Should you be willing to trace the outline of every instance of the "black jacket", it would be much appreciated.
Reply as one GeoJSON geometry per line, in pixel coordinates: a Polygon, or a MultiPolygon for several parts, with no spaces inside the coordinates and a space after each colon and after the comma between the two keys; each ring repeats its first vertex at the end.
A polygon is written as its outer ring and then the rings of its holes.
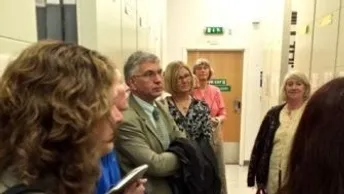
{"type": "Polygon", "coordinates": [[[275,133],[280,125],[279,116],[281,111],[285,104],[281,104],[283,105],[276,106],[270,109],[264,118],[255,141],[250,160],[248,171],[247,184],[249,187],[253,187],[256,181],[258,186],[266,187],[268,176],[270,157],[272,152],[273,144],[275,133]]]}
{"type": "Polygon", "coordinates": [[[168,178],[171,187],[174,194],[219,194],[221,190],[221,184],[220,179],[218,175],[218,168],[216,158],[214,152],[212,148],[207,140],[203,139],[196,141],[189,140],[184,138],[179,138],[170,143],[169,151],[174,153],[178,156],[181,166],[178,173],[168,178]]]}

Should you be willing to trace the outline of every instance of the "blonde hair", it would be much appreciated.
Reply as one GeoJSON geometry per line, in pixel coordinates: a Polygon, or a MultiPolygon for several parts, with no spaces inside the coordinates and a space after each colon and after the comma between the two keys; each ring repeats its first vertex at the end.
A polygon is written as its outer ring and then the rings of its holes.
{"type": "Polygon", "coordinates": [[[194,74],[192,74],[193,80],[193,89],[195,89],[199,88],[199,82],[198,77],[194,74]]]}
{"type": "Polygon", "coordinates": [[[188,67],[181,61],[172,61],[174,62],[170,62],[166,68],[165,73],[164,71],[164,76],[165,90],[172,95],[176,94],[177,90],[178,77],[178,73],[180,70],[180,69],[184,68],[189,72],[190,76],[190,81],[191,83],[190,92],[193,88],[193,80],[192,73],[189,67],[188,67]]]}
{"type": "Polygon", "coordinates": [[[199,66],[204,65],[208,67],[209,69],[209,75],[207,79],[210,80],[212,77],[214,73],[214,71],[212,67],[211,68],[210,63],[207,59],[203,58],[199,58],[199,60],[198,58],[193,66],[193,74],[197,73],[196,72],[196,70],[199,66]]]}
{"type": "Polygon", "coordinates": [[[296,70],[288,72],[284,78],[281,89],[281,99],[284,103],[287,99],[287,97],[285,89],[287,81],[290,79],[294,79],[301,82],[305,87],[304,100],[307,100],[310,96],[311,87],[310,84],[309,80],[305,74],[299,71],[294,71],[296,70]]]}

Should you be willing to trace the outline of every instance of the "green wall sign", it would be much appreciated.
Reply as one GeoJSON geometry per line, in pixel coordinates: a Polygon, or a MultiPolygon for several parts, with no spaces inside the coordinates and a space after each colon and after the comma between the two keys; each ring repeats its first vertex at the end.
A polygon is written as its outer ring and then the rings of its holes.
{"type": "Polygon", "coordinates": [[[216,86],[221,90],[219,91],[226,92],[230,92],[231,90],[231,86],[227,85],[223,85],[225,86],[216,86]]]}
{"type": "Polygon", "coordinates": [[[210,81],[209,79],[209,84],[214,85],[226,85],[227,83],[226,79],[211,79],[210,81]]]}
{"type": "Polygon", "coordinates": [[[213,85],[219,88],[221,90],[219,91],[226,92],[230,92],[231,90],[231,86],[227,84],[227,83],[226,79],[211,79],[210,81],[209,79],[209,84],[213,85]]]}
{"type": "Polygon", "coordinates": [[[222,27],[206,27],[204,33],[207,35],[220,35],[224,34],[224,28],[222,27]]]}

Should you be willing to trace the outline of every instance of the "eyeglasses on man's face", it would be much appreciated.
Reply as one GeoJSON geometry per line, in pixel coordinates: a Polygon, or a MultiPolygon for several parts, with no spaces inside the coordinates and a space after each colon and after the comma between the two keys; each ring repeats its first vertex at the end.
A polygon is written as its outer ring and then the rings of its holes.
{"type": "Polygon", "coordinates": [[[150,70],[145,71],[143,74],[135,75],[133,76],[136,77],[140,77],[153,80],[153,79],[157,77],[157,76],[162,77],[162,73],[163,73],[162,69],[160,69],[156,71],[150,70]]]}

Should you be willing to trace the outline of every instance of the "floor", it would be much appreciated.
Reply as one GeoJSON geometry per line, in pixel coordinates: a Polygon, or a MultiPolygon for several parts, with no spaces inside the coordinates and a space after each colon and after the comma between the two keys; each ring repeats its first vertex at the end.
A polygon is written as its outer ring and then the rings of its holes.
{"type": "Polygon", "coordinates": [[[247,166],[243,167],[238,165],[226,165],[226,176],[227,184],[228,194],[255,194],[256,192],[257,191],[253,188],[248,188],[246,183],[247,171],[247,166]]]}

